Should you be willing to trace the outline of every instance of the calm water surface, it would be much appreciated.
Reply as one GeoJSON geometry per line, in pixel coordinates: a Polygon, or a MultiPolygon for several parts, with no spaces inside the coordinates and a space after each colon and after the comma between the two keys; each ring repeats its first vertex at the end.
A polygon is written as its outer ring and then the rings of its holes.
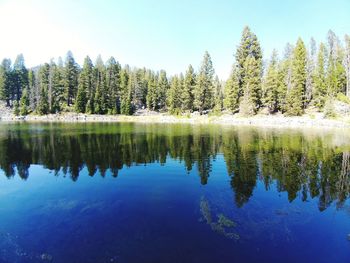
{"type": "Polygon", "coordinates": [[[331,132],[280,130],[210,126],[122,124],[0,124],[0,262],[151,262],[350,262],[350,203],[347,199],[350,191],[350,131],[331,132]]]}

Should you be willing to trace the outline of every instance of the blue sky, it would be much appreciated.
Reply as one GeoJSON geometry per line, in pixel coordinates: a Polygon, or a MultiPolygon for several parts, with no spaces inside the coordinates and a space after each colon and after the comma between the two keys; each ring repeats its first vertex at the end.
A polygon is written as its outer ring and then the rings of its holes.
{"type": "Polygon", "coordinates": [[[350,0],[249,0],[243,1],[225,0],[207,1],[203,0],[149,1],[134,0],[116,1],[62,0],[8,1],[0,0],[0,20],[2,36],[0,43],[0,58],[10,57],[13,61],[17,53],[23,53],[28,67],[49,61],[51,57],[65,56],[68,49],[72,51],[78,63],[82,63],[84,56],[89,55],[94,60],[99,53],[106,61],[111,54],[122,64],[141,67],[145,66],[156,70],[165,69],[171,74],[185,71],[190,62],[197,70],[205,50],[210,52],[217,75],[224,79],[228,76],[233,60],[233,54],[239,42],[242,29],[247,24],[256,33],[261,44],[265,58],[269,57],[273,48],[277,48],[281,54],[287,42],[295,43],[298,37],[302,37],[307,43],[312,35],[317,42],[325,40],[327,31],[331,29],[342,39],[345,34],[350,34],[350,0]]]}

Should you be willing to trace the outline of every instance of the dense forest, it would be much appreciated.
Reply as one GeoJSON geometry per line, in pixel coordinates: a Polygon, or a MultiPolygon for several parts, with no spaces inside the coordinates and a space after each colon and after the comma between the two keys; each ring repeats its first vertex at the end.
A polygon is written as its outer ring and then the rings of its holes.
{"type": "Polygon", "coordinates": [[[68,52],[64,61],[60,58],[33,68],[26,68],[23,55],[18,55],[13,65],[10,59],[4,58],[0,66],[0,99],[5,101],[7,106],[13,108],[16,115],[60,113],[69,111],[73,112],[97,114],[124,114],[129,115],[139,109],[147,108],[154,111],[165,111],[175,114],[188,113],[196,111],[200,113],[227,111],[244,115],[253,115],[262,111],[270,113],[279,112],[289,116],[303,115],[305,109],[309,107],[332,114],[332,104],[335,99],[350,103],[350,37],[346,35],[343,42],[330,30],[324,43],[317,44],[312,38],[308,47],[300,37],[295,45],[287,44],[282,56],[278,57],[276,50],[268,61],[263,60],[262,50],[257,36],[246,26],[242,33],[241,39],[234,56],[234,60],[230,76],[225,82],[216,77],[210,54],[205,52],[202,63],[197,71],[190,65],[184,74],[169,76],[164,70],[156,71],[144,68],[132,68],[127,65],[123,67],[112,56],[105,64],[99,55],[95,63],[87,56],[82,67],[77,64],[72,53],[68,52]]]}

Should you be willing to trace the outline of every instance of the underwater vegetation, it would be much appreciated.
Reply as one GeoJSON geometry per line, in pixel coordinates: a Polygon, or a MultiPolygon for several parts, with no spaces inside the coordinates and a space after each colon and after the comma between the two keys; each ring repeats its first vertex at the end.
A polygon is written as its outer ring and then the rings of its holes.
{"type": "Polygon", "coordinates": [[[239,234],[234,231],[237,225],[235,222],[223,214],[222,213],[214,215],[214,218],[218,219],[215,221],[213,221],[212,213],[213,213],[210,207],[208,200],[204,197],[202,197],[200,203],[200,209],[202,217],[200,221],[204,221],[210,226],[213,231],[224,236],[224,237],[235,240],[239,240],[240,238],[239,234]]]}

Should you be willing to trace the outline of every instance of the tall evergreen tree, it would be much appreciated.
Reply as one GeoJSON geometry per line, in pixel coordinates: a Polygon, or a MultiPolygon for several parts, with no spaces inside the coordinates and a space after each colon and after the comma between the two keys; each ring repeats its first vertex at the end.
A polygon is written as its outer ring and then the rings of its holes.
{"type": "Polygon", "coordinates": [[[157,78],[154,73],[155,72],[149,72],[147,80],[147,84],[148,88],[146,99],[147,101],[147,105],[148,109],[153,110],[155,110],[157,106],[158,102],[157,91],[157,78]]]}
{"type": "Polygon", "coordinates": [[[214,112],[221,113],[221,112],[223,109],[223,91],[222,84],[217,75],[216,76],[214,80],[214,94],[215,92],[214,99],[214,112]]]}
{"type": "Polygon", "coordinates": [[[180,110],[181,106],[181,82],[180,78],[176,75],[171,79],[171,83],[170,88],[168,92],[167,103],[167,107],[170,113],[176,113],[180,110]]]}
{"type": "Polygon", "coordinates": [[[96,86],[95,91],[96,89],[94,100],[94,113],[100,114],[104,114],[107,113],[108,107],[108,95],[106,83],[106,68],[102,59],[99,55],[95,64],[95,78],[96,80],[95,84],[96,86]]]}
{"type": "Polygon", "coordinates": [[[192,65],[189,65],[185,75],[184,84],[183,90],[181,98],[182,102],[182,109],[186,111],[192,111],[193,109],[194,94],[194,90],[196,86],[196,77],[192,65]]]}
{"type": "Polygon", "coordinates": [[[131,115],[132,114],[131,95],[131,87],[129,79],[129,74],[127,69],[122,69],[120,75],[121,98],[121,114],[127,115],[131,115]]]}
{"type": "Polygon", "coordinates": [[[24,88],[22,92],[22,95],[20,101],[20,108],[19,108],[21,116],[22,115],[27,115],[29,112],[29,101],[28,88],[24,88]]]}
{"type": "Polygon", "coordinates": [[[87,56],[84,60],[84,64],[81,72],[79,77],[79,81],[76,101],[75,106],[76,111],[82,113],[86,111],[90,113],[94,112],[93,106],[94,96],[94,84],[95,78],[94,80],[93,64],[90,58],[87,56]]]}
{"type": "MultiPolygon", "coordinates": [[[[246,26],[243,30],[239,47],[238,47],[235,55],[236,59],[236,63],[239,83],[238,100],[239,100],[241,95],[242,97],[244,92],[243,92],[245,84],[244,82],[247,78],[246,77],[247,72],[246,71],[246,61],[248,57],[253,57],[257,66],[256,70],[260,70],[260,81],[261,83],[262,69],[262,53],[260,45],[256,35],[251,31],[249,27],[246,26]]],[[[260,97],[259,102],[260,104],[260,97]]],[[[261,86],[261,84],[258,85],[261,86]]]]}
{"type": "Polygon", "coordinates": [[[263,84],[263,103],[265,107],[267,107],[270,112],[274,112],[277,111],[278,101],[278,69],[277,52],[278,51],[274,50],[268,67],[264,83],[263,84]]]}
{"type": "Polygon", "coordinates": [[[62,109],[62,104],[63,104],[65,100],[64,96],[65,90],[64,86],[63,79],[64,70],[62,61],[59,58],[57,66],[53,61],[50,65],[49,82],[52,96],[51,100],[50,111],[52,113],[56,113],[61,111],[62,109]]]}
{"type": "Polygon", "coordinates": [[[327,89],[331,97],[335,96],[337,93],[345,91],[346,79],[345,73],[345,69],[342,63],[343,61],[343,51],[338,39],[334,32],[330,30],[327,37],[328,39],[328,52],[329,52],[328,56],[327,75],[327,89]]]}
{"type": "Polygon", "coordinates": [[[234,113],[238,112],[239,108],[239,101],[243,93],[241,87],[240,89],[239,75],[238,68],[236,64],[234,64],[232,68],[231,73],[228,80],[226,81],[225,88],[225,97],[224,102],[225,108],[233,113],[234,113]]]}
{"type": "Polygon", "coordinates": [[[75,61],[73,55],[71,51],[68,51],[66,58],[64,70],[64,75],[63,80],[65,91],[65,98],[67,106],[70,106],[73,102],[77,92],[78,74],[78,66],[75,61]]]}
{"type": "Polygon", "coordinates": [[[260,105],[261,93],[261,76],[259,62],[253,56],[249,56],[246,60],[244,70],[245,73],[243,83],[243,97],[240,103],[240,112],[244,115],[252,115],[256,113],[260,105]]]}
{"type": "Polygon", "coordinates": [[[28,71],[25,66],[23,54],[19,54],[16,58],[16,59],[13,66],[13,84],[12,99],[15,100],[19,101],[21,96],[22,90],[28,86],[28,71]]]}
{"type": "Polygon", "coordinates": [[[50,67],[48,63],[46,63],[41,67],[40,68],[38,74],[38,80],[40,93],[37,108],[37,113],[42,114],[40,115],[48,114],[49,112],[48,90],[49,84],[49,73],[50,67]]]}
{"type": "Polygon", "coordinates": [[[37,104],[38,94],[36,84],[35,74],[33,70],[31,69],[29,69],[28,76],[28,82],[29,82],[28,86],[29,90],[28,89],[29,101],[29,109],[32,113],[33,112],[36,110],[37,104]]]}
{"type": "Polygon", "coordinates": [[[6,101],[6,105],[10,107],[11,97],[12,75],[11,62],[11,60],[9,59],[3,59],[3,60],[0,66],[0,99],[6,101]]]}
{"type": "Polygon", "coordinates": [[[163,70],[161,70],[159,74],[159,77],[157,85],[157,95],[158,95],[157,99],[158,103],[157,108],[160,109],[164,109],[166,105],[166,101],[167,93],[169,89],[169,83],[166,72],[163,70]]]}
{"type": "Polygon", "coordinates": [[[287,115],[300,115],[303,113],[305,100],[306,73],[306,48],[303,41],[299,38],[293,53],[292,64],[291,88],[287,93],[286,104],[286,111],[287,115]]]}
{"type": "Polygon", "coordinates": [[[321,42],[319,49],[317,57],[317,63],[314,76],[314,81],[315,85],[314,90],[313,102],[315,106],[321,108],[324,106],[326,97],[327,95],[326,72],[326,63],[327,51],[325,45],[321,42]]]}
{"type": "Polygon", "coordinates": [[[194,106],[201,114],[203,110],[211,109],[214,104],[214,99],[213,81],[214,71],[212,63],[211,58],[208,52],[206,51],[202,62],[200,70],[197,77],[196,84],[194,91],[194,106]]]}
{"type": "Polygon", "coordinates": [[[309,104],[311,101],[313,96],[313,92],[315,89],[314,77],[315,73],[316,61],[316,49],[317,51],[316,45],[316,41],[312,38],[311,37],[310,44],[310,48],[308,52],[307,53],[307,58],[306,83],[306,87],[305,96],[306,104],[309,104]]]}
{"type": "Polygon", "coordinates": [[[287,93],[291,88],[292,63],[293,51],[293,46],[289,43],[287,43],[287,44],[284,51],[283,59],[279,62],[278,67],[278,75],[277,73],[278,80],[277,85],[278,83],[277,92],[277,107],[279,111],[285,112],[286,110],[286,103],[287,93]]]}
{"type": "Polygon", "coordinates": [[[111,114],[115,114],[120,113],[120,98],[121,94],[120,87],[120,72],[121,68],[120,64],[116,61],[114,57],[112,57],[107,61],[106,74],[106,85],[108,96],[108,103],[107,101],[108,112],[111,114]]]}

